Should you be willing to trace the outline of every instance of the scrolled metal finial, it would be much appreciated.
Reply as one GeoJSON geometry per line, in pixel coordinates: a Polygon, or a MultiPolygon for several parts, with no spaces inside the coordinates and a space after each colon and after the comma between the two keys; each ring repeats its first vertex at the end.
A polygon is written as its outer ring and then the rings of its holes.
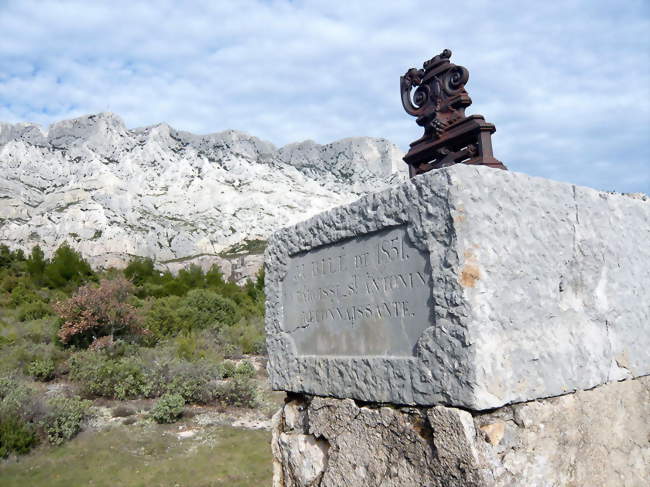
{"type": "Polygon", "coordinates": [[[427,61],[426,60],[423,64],[424,69],[426,70],[430,67],[435,65],[449,60],[452,54],[452,51],[448,49],[444,49],[440,54],[435,56],[427,61]]]}
{"type": "Polygon", "coordinates": [[[444,82],[444,86],[446,90],[449,94],[452,94],[463,89],[469,78],[469,73],[467,69],[461,66],[456,66],[449,70],[445,77],[444,82]]]}
{"type": "Polygon", "coordinates": [[[406,112],[416,117],[416,123],[424,128],[424,136],[410,144],[411,148],[404,159],[409,165],[412,176],[434,169],[458,163],[487,165],[491,167],[506,169],[504,165],[492,156],[491,135],[495,130],[494,124],[487,123],[481,115],[465,116],[465,110],[472,102],[464,87],[469,78],[469,72],[465,67],[456,65],[450,62],[451,50],[445,48],[441,53],[424,62],[422,69],[410,68],[400,79],[400,87],[402,104],[406,112]]]}
{"type": "Polygon", "coordinates": [[[424,74],[424,70],[420,69],[410,68],[400,79],[402,98],[402,103],[405,110],[411,115],[418,116],[420,107],[425,103],[428,97],[428,88],[419,89],[424,74]],[[418,88],[411,99],[411,91],[414,87],[418,88]]]}

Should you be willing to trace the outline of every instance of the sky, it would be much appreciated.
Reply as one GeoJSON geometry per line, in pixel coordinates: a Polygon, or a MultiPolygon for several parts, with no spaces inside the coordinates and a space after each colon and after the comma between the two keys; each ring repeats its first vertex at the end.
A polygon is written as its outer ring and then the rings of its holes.
{"type": "Polygon", "coordinates": [[[528,1],[363,1],[210,0],[202,1],[0,1],[0,122],[35,122],[45,126],[62,119],[106,111],[118,114],[130,128],[166,122],[177,129],[206,134],[234,128],[280,145],[310,139],[322,144],[354,135],[388,138],[406,152],[410,142],[421,137],[421,130],[401,107],[398,77],[448,47],[453,53],[451,61],[469,68],[470,78],[466,87],[474,103],[466,112],[481,114],[498,129],[493,138],[494,154],[512,170],[609,191],[650,193],[650,0],[528,1]]]}

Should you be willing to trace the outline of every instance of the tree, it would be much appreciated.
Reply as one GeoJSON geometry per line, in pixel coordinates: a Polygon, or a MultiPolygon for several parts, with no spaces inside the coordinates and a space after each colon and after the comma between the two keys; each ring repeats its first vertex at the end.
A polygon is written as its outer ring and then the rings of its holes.
{"type": "Polygon", "coordinates": [[[44,273],[45,281],[48,286],[53,288],[74,287],[85,281],[94,278],[94,274],[89,264],[83,259],[81,255],[64,242],[55,252],[50,262],[46,267],[44,273]]]}
{"type": "Polygon", "coordinates": [[[130,261],[124,271],[125,276],[133,282],[136,286],[140,286],[146,282],[152,280],[156,273],[153,260],[150,258],[136,258],[130,261]]]}
{"type": "Polygon", "coordinates": [[[43,280],[43,275],[46,267],[48,263],[44,256],[43,252],[39,245],[33,247],[29,257],[28,257],[26,265],[26,269],[31,278],[37,283],[41,284],[43,280]]]}
{"type": "Polygon", "coordinates": [[[64,344],[86,347],[95,343],[102,343],[107,341],[102,337],[110,337],[110,342],[114,338],[120,337],[131,339],[149,333],[141,325],[141,320],[134,307],[126,302],[134,289],[134,285],[122,277],[110,280],[101,280],[99,286],[87,284],[79,288],[72,297],[64,301],[55,303],[53,308],[60,318],[64,321],[57,335],[64,344]]]}
{"type": "Polygon", "coordinates": [[[9,268],[13,260],[12,258],[12,254],[8,246],[4,244],[0,244],[0,268],[9,268]]]}

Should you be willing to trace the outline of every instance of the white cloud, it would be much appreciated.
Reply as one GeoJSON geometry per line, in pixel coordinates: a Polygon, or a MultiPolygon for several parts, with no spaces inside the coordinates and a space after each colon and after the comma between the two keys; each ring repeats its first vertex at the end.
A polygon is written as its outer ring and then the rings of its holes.
{"type": "Polygon", "coordinates": [[[131,128],[165,121],[180,129],[203,133],[235,128],[281,144],[308,138],[323,142],[354,135],[384,136],[404,148],[421,134],[413,119],[402,111],[398,93],[398,76],[449,46],[454,52],[452,60],[470,69],[469,91],[475,103],[469,111],[482,114],[497,126],[494,142],[496,156],[515,170],[610,190],[650,192],[650,87],[649,3],[631,0],[613,5],[605,1],[547,2],[390,2],[272,1],[202,2],[73,1],[57,2],[15,1],[0,3],[0,120],[48,123],[80,114],[110,110],[121,115],[131,128]]]}

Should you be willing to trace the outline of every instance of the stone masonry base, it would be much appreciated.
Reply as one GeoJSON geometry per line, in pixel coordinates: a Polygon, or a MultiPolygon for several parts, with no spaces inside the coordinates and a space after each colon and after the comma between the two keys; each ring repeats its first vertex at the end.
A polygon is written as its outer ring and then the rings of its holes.
{"type": "Polygon", "coordinates": [[[557,397],[505,406],[491,411],[475,413],[448,407],[401,407],[303,395],[289,395],[285,405],[274,416],[272,449],[274,458],[274,487],[352,487],[375,486],[390,487],[577,486],[646,487],[650,474],[650,376],[600,386],[594,389],[557,397]]]}

